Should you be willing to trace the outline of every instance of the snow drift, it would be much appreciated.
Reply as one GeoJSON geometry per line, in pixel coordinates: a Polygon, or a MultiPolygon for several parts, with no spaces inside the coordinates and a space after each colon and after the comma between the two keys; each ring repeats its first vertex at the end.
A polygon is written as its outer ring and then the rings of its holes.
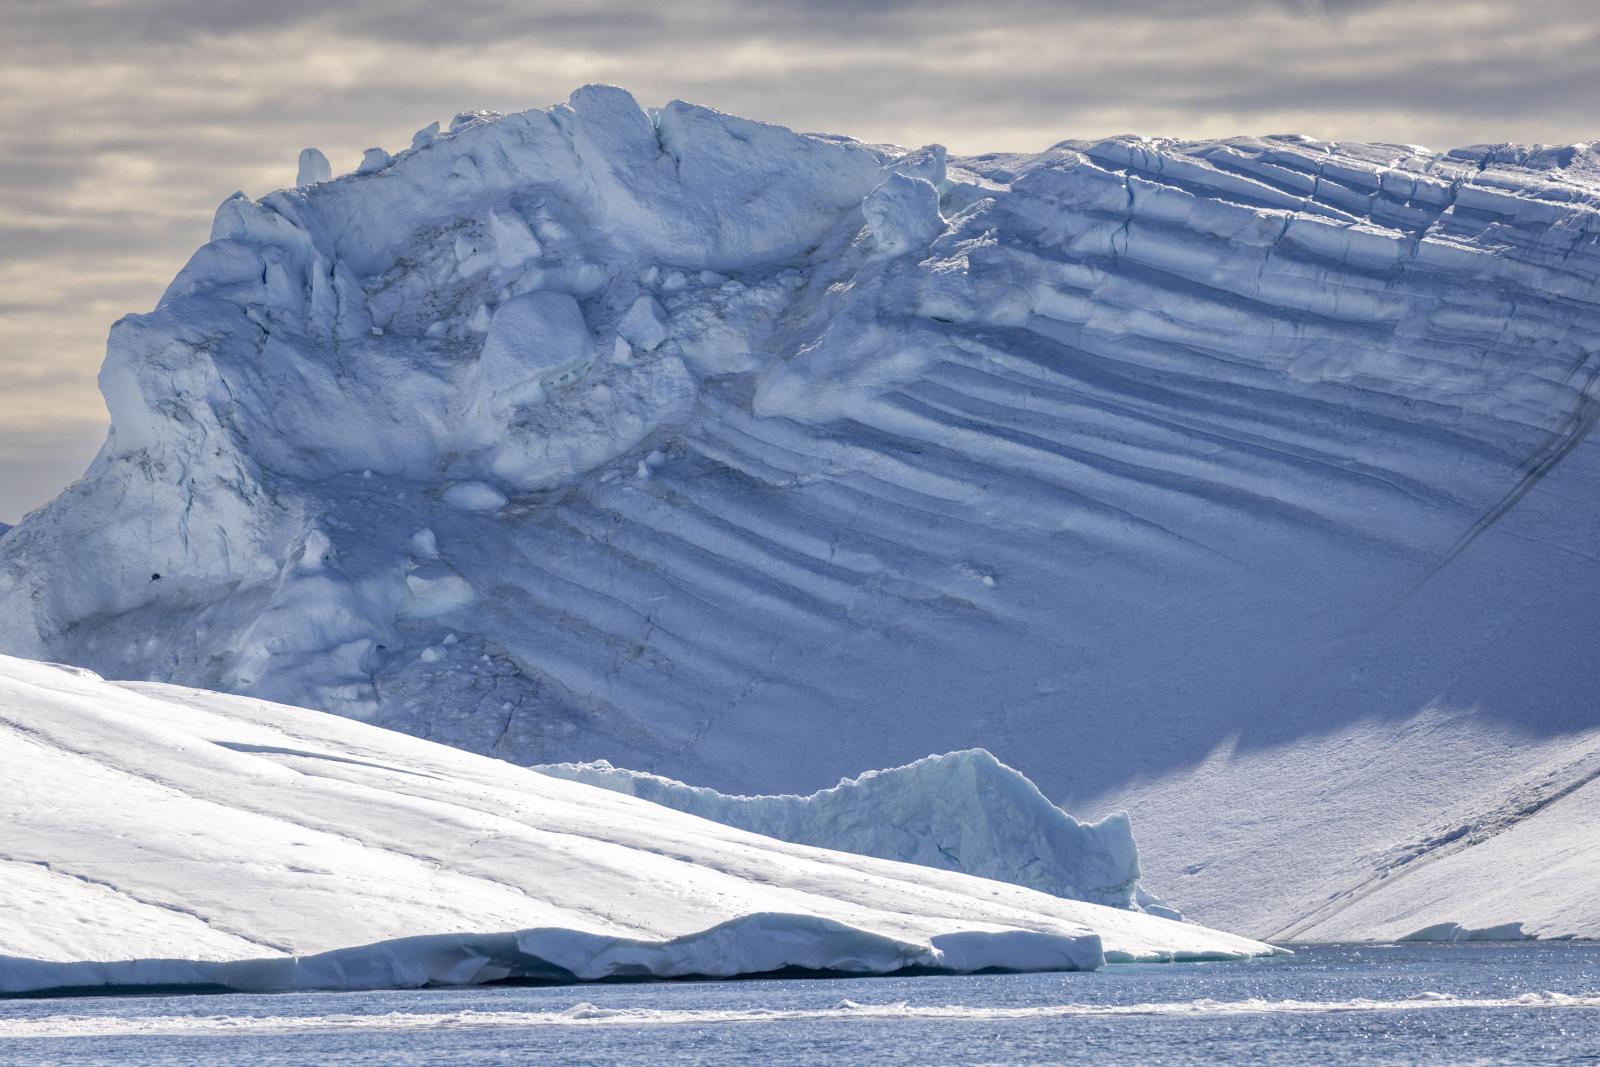
{"type": "Polygon", "coordinates": [[[1051,804],[1029,780],[982,749],[926,757],[906,766],[868,772],[811,795],[736,796],[650,774],[615,768],[605,761],[538,765],[536,771],[605,788],[781,840],[919,864],[1017,884],[1057,896],[1115,907],[1148,910],[1172,919],[1177,913],[1140,887],[1138,855],[1128,816],[1120,812],[1087,825],[1051,804]]]}
{"type": "Polygon", "coordinates": [[[475,983],[510,977],[571,981],[611,977],[730,976],[797,968],[863,975],[918,968],[940,971],[1082,969],[1121,959],[1237,958],[1273,950],[1254,941],[958,874],[779,842],[628,797],[317,712],[162,685],[113,685],[82,670],[0,657],[0,817],[7,829],[0,861],[0,992],[99,986],[219,986],[233,989],[360,988],[475,983]]]}
{"type": "MultiPolygon", "coordinates": [[[[1600,156],[1591,145],[1425,149],[1277,137],[1185,142],[1131,136],[967,159],[791,132],[679,102],[646,111],[621,89],[586,87],[564,105],[512,115],[468,114],[336,179],[308,154],[298,188],[222,203],[211,235],[153,310],[114,325],[101,378],[113,428],[86,477],[6,535],[0,554],[0,650],[87,665],[108,677],[160,679],[318,707],[525,763],[606,759],[734,793],[810,792],[866,767],[982,745],[1074,812],[1130,811],[1143,831],[1147,873],[1189,916],[1262,934],[1297,926],[1388,869],[1390,853],[1435,836],[1440,812],[1494,813],[1559,750],[1588,752],[1600,726],[1600,459],[1591,436],[1600,384],[1600,156]],[[1317,753],[1345,757],[1360,794],[1329,781],[1317,753]]],[[[1390,903],[1348,933],[1450,922],[1600,933],[1600,913],[1561,879],[1541,882],[1523,913],[1480,924],[1447,897],[1417,915],[1390,903]]]]}

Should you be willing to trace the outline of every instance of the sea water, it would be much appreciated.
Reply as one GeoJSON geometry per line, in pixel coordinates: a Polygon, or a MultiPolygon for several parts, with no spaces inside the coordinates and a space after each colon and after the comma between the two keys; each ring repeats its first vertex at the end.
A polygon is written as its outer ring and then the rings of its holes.
{"type": "Polygon", "coordinates": [[[1298,946],[1294,956],[1243,962],[1113,966],[1096,973],[499,987],[325,994],[140,996],[0,1001],[0,1062],[23,1064],[237,1064],[252,1067],[337,1061],[398,1064],[554,1062],[772,1064],[825,1062],[911,1064],[1139,1062],[1146,1063],[1600,1063],[1600,944],[1566,943],[1298,946]]]}

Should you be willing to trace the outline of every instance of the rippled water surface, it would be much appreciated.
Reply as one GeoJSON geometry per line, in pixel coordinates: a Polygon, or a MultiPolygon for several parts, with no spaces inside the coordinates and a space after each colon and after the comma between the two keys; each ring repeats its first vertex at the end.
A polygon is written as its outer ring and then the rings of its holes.
{"type": "Polygon", "coordinates": [[[1301,947],[1294,957],[1235,963],[1116,966],[1097,973],[496,988],[341,994],[121,997],[0,1001],[0,1060],[6,1063],[235,1064],[257,1067],[337,1060],[397,1064],[550,1062],[576,1063],[663,1062],[758,1064],[831,1061],[929,1064],[1100,1061],[1178,1064],[1217,1061],[1268,1063],[1600,1063],[1600,944],[1549,943],[1301,947]]]}

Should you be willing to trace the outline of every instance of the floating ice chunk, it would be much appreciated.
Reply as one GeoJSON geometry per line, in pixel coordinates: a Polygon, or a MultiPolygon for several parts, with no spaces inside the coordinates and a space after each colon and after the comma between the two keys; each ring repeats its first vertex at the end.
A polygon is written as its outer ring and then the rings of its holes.
{"type": "Polygon", "coordinates": [[[869,229],[879,250],[890,255],[898,255],[927,246],[945,227],[945,221],[940,214],[938,192],[928,180],[894,173],[863,200],[862,208],[869,229]]]}
{"type": "Polygon", "coordinates": [[[650,295],[641,295],[635,301],[618,325],[618,334],[636,348],[647,352],[653,351],[668,338],[667,316],[659,303],[650,295]]]}
{"type": "Polygon", "coordinates": [[[332,176],[331,166],[326,156],[316,147],[308,147],[301,151],[298,161],[298,174],[296,182],[297,187],[305,187],[330,180],[332,176]]]}
{"type": "Polygon", "coordinates": [[[443,498],[446,504],[459,510],[472,511],[491,511],[504,507],[508,502],[508,498],[499,490],[485,482],[469,481],[455,484],[445,491],[443,498]]]}
{"type": "Polygon", "coordinates": [[[358,167],[356,173],[362,175],[378,172],[388,167],[392,162],[392,158],[389,153],[380,147],[373,147],[365,150],[362,161],[358,167]]]}
{"type": "Polygon", "coordinates": [[[625,364],[632,361],[632,348],[628,341],[619,335],[614,339],[612,357],[615,362],[625,364]]]}
{"type": "Polygon", "coordinates": [[[1051,933],[1023,930],[999,931],[964,931],[938,935],[929,940],[940,953],[942,967],[958,973],[971,973],[996,969],[1032,971],[1081,970],[1075,962],[1081,955],[1081,949],[1071,938],[1051,933]]]}
{"type": "Polygon", "coordinates": [[[1448,921],[1431,925],[1408,934],[1398,939],[1404,941],[1507,941],[1530,940],[1530,935],[1524,931],[1522,922],[1513,922],[1478,928],[1469,927],[1455,922],[1448,921]]]}

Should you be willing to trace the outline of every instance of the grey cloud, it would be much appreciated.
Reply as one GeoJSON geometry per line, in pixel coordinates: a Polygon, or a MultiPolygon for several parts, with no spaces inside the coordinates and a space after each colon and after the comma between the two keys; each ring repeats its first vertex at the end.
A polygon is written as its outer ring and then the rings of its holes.
{"type": "MultiPolygon", "coordinates": [[[[742,36],[782,36],[800,43],[893,28],[911,41],[949,28],[968,33],[995,28],[1049,27],[1109,13],[1126,22],[1206,15],[1220,22],[1266,11],[1290,12],[1309,18],[1334,19],[1401,4],[1406,0],[1123,0],[1111,6],[1103,0],[991,0],[977,7],[967,0],[684,0],[668,6],[649,0],[622,0],[576,7],[565,0],[457,0],[448,4],[417,0],[331,5],[321,0],[147,0],[136,7],[74,0],[0,3],[14,46],[125,50],[128,46],[163,47],[215,38],[313,27],[328,35],[425,44],[487,43],[527,37],[602,49],[656,42],[692,47],[742,36]]],[[[1583,0],[1565,0],[1560,6],[1576,18],[1585,11],[1583,0]]]]}
{"type": "Polygon", "coordinates": [[[46,431],[32,426],[19,431],[0,427],[0,512],[0,522],[14,524],[27,512],[46,502],[66,485],[81,475],[104,439],[106,430],[103,424],[88,420],[61,424],[46,431]]]}

